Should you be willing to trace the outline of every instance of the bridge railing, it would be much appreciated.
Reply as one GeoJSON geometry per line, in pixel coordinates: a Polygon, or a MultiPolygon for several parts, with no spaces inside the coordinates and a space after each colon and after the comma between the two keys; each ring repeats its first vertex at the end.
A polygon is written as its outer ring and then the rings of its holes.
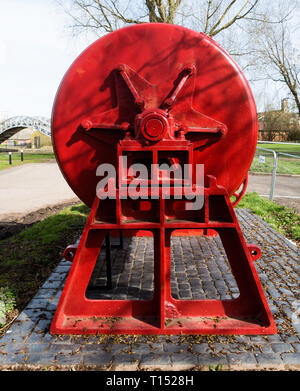
{"type": "Polygon", "coordinates": [[[7,131],[16,128],[33,128],[50,137],[51,136],[51,132],[50,121],[45,118],[41,117],[18,116],[10,118],[9,118],[1,122],[0,123],[0,134],[2,134],[7,131]]]}

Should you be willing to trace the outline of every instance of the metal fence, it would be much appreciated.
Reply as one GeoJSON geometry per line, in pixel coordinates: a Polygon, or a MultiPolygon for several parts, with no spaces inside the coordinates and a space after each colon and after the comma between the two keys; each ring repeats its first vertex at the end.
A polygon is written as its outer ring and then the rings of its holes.
{"type": "Polygon", "coordinates": [[[259,193],[264,192],[264,189],[268,188],[269,190],[268,194],[261,194],[259,195],[268,196],[271,201],[275,197],[286,198],[300,198],[300,154],[298,155],[282,152],[276,152],[275,150],[263,148],[264,147],[257,146],[256,151],[249,173],[257,176],[255,181],[257,185],[257,190],[259,193]],[[278,176],[280,176],[280,191],[275,194],[276,190],[276,181],[278,176]],[[257,178],[259,174],[261,177],[257,178]]]}

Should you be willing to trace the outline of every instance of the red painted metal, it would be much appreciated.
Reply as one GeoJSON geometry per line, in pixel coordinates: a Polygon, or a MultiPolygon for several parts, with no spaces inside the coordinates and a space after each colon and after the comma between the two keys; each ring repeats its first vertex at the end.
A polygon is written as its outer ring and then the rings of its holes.
{"type": "Polygon", "coordinates": [[[63,258],[69,261],[73,261],[75,255],[77,250],[78,246],[77,244],[71,244],[73,245],[69,245],[64,251],[63,254],[63,258]]]}
{"type": "Polygon", "coordinates": [[[247,244],[248,250],[249,250],[252,257],[253,261],[255,261],[261,257],[262,252],[261,250],[257,245],[253,244],[247,244]]]}
{"type": "Polygon", "coordinates": [[[242,184],[240,189],[237,191],[233,193],[233,197],[235,197],[235,198],[232,202],[233,207],[234,207],[240,202],[246,191],[248,183],[248,173],[242,184]]]}
{"type": "Polygon", "coordinates": [[[143,24],[122,29],[101,38],[88,48],[73,64],[63,79],[54,104],[52,120],[53,140],[56,156],[64,176],[77,195],[92,209],[75,255],[73,259],[74,249],[66,249],[66,256],[74,260],[51,327],[51,334],[95,334],[270,334],[277,331],[253,263],[261,254],[258,246],[246,244],[230,201],[230,196],[235,195],[238,201],[244,192],[234,193],[244,181],[255,151],[257,132],[255,104],[247,82],[238,67],[216,43],[206,36],[178,26],[155,24],[143,24]],[[170,279],[170,236],[178,231],[216,232],[221,239],[241,295],[235,300],[176,300],[171,296],[170,279]],[[151,232],[154,238],[154,291],[152,300],[92,300],[86,298],[85,292],[103,241],[107,232],[140,230],[151,232]],[[132,199],[127,197],[127,186],[136,178],[128,167],[138,162],[147,165],[165,163],[177,168],[189,163],[189,176],[184,183],[172,177],[170,198],[165,200],[166,171],[154,168],[153,175],[143,179],[139,195],[147,198],[132,199]],[[118,170],[117,182],[110,180],[108,189],[116,198],[101,200],[96,195],[97,176],[96,170],[100,163],[112,163],[118,170]],[[187,210],[188,199],[176,200],[177,189],[186,185],[189,192],[204,196],[204,206],[198,210],[187,210]],[[204,164],[205,176],[204,186],[197,183],[195,171],[196,164],[204,164]],[[155,186],[157,198],[150,198],[150,184],[155,186]],[[120,157],[127,157],[126,167],[120,157]]]}
{"type": "Polygon", "coordinates": [[[75,334],[230,334],[271,334],[277,331],[265,298],[253,261],[257,256],[252,252],[258,250],[257,246],[246,244],[225,188],[217,186],[214,176],[210,178],[210,186],[204,190],[205,196],[204,214],[200,210],[197,215],[186,215],[183,221],[179,212],[172,220],[165,214],[173,200],[166,200],[160,197],[160,214],[157,220],[149,215],[147,222],[141,220],[128,223],[125,215],[116,222],[99,220],[103,209],[102,202],[96,196],[86,227],[84,231],[53,321],[51,327],[51,333],[58,334],[70,333],[75,334]],[[220,236],[240,292],[240,296],[232,300],[176,300],[171,296],[170,275],[170,241],[172,233],[178,229],[214,229],[220,236]],[[147,229],[152,232],[154,239],[154,291],[152,300],[91,300],[86,298],[85,292],[107,230],[133,229],[147,229]]]}
{"type": "Polygon", "coordinates": [[[95,196],[95,191],[99,178],[95,174],[98,165],[102,163],[111,163],[117,166],[116,147],[126,131],[118,130],[123,126],[133,127],[136,115],[142,112],[141,107],[165,109],[169,97],[172,101],[176,95],[175,103],[171,105],[170,113],[178,124],[183,124],[188,133],[185,138],[193,143],[194,164],[205,163],[205,174],[216,176],[218,185],[224,186],[230,195],[236,191],[245,179],[254,155],[257,141],[257,127],[256,106],[246,79],[234,61],[211,39],[203,34],[178,26],[159,24],[143,24],[118,30],[99,39],[85,50],[73,63],[63,78],[54,103],[52,118],[52,137],[57,160],[65,178],[78,197],[91,207],[95,196]],[[115,124],[105,131],[98,130],[98,140],[78,125],[90,119],[101,124],[115,124]],[[194,132],[199,123],[216,131],[216,124],[225,124],[228,130],[226,137],[214,136],[208,133],[194,132]],[[130,92],[126,83],[118,70],[121,63],[127,66],[126,73],[139,90],[130,92]],[[176,87],[185,80],[184,85],[177,94],[176,87]],[[195,67],[194,72],[188,73],[190,65],[195,67]],[[216,120],[212,125],[210,119],[216,120]]]}

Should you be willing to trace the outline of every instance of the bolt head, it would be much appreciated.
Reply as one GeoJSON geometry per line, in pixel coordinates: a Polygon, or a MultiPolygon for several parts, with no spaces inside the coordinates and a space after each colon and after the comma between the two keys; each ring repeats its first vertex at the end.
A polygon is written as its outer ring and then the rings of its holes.
{"type": "Polygon", "coordinates": [[[121,72],[126,70],[126,68],[125,64],[119,64],[116,69],[117,71],[121,72]]]}
{"type": "Polygon", "coordinates": [[[91,129],[93,124],[92,123],[90,120],[86,119],[82,121],[81,124],[82,128],[87,131],[91,129]]]}
{"type": "Polygon", "coordinates": [[[194,74],[196,70],[196,68],[194,64],[188,64],[185,68],[185,70],[189,72],[190,74],[194,74]]]}
{"type": "Polygon", "coordinates": [[[168,108],[169,107],[172,106],[174,102],[173,99],[169,98],[170,99],[166,99],[165,104],[168,108]]]}

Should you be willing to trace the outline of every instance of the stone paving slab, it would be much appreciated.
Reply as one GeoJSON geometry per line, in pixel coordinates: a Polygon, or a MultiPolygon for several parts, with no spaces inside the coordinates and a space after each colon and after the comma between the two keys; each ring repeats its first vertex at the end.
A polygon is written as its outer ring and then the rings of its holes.
{"type": "MultiPolygon", "coordinates": [[[[68,369],[131,370],[206,370],[213,366],[221,365],[223,369],[241,370],[274,369],[281,370],[300,369],[300,352],[299,249],[259,218],[247,210],[236,210],[246,241],[257,244],[262,250],[262,256],[255,264],[279,333],[271,336],[102,336],[54,336],[49,334],[49,328],[71,264],[63,259],[35,296],[0,340],[0,370],[12,368],[33,369],[44,367],[68,369]]],[[[237,297],[239,292],[229,266],[224,250],[218,237],[194,237],[172,237],[171,287],[173,296],[179,299],[221,299],[237,297]]],[[[153,287],[153,240],[149,237],[135,237],[130,239],[124,239],[124,249],[112,249],[112,272],[113,288],[110,292],[100,291],[86,291],[91,298],[147,299],[152,297],[153,287]]],[[[101,252],[89,285],[105,283],[104,253],[101,252]]]]}

